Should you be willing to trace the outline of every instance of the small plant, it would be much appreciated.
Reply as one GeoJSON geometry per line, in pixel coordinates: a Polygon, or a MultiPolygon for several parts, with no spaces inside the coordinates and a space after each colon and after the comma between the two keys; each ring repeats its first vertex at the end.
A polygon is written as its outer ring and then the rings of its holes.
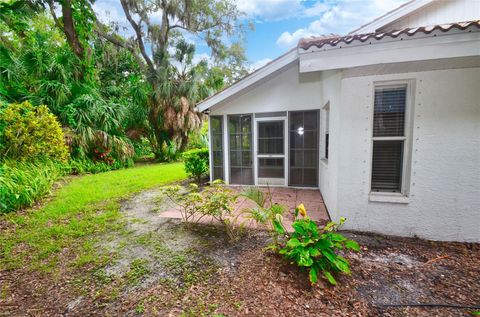
{"type": "Polygon", "coordinates": [[[348,239],[337,231],[341,225],[345,222],[345,218],[341,218],[339,223],[329,222],[324,228],[320,229],[315,222],[310,219],[307,214],[304,206],[301,204],[295,209],[295,220],[292,225],[294,232],[290,234],[282,227],[274,228],[281,234],[286,234],[288,238],[285,245],[281,247],[279,252],[287,259],[301,267],[309,268],[309,279],[312,284],[317,283],[319,273],[322,273],[331,285],[337,284],[333,274],[338,273],[350,274],[350,266],[348,260],[338,254],[338,250],[350,250],[359,251],[361,247],[354,241],[348,239]],[[303,218],[298,218],[300,214],[303,218]]]}
{"type": "Polygon", "coordinates": [[[237,217],[233,213],[235,205],[238,195],[235,195],[233,191],[223,186],[222,181],[218,180],[213,182],[210,186],[199,192],[199,186],[195,184],[189,184],[189,191],[183,191],[181,186],[176,185],[172,186],[168,186],[163,189],[163,193],[177,205],[181,207],[182,219],[188,223],[194,223],[200,221],[203,217],[208,216],[218,221],[224,228],[231,241],[237,240],[241,229],[237,225],[237,217]]]}
{"type": "Polygon", "coordinates": [[[271,235],[273,240],[272,249],[276,249],[279,244],[279,236],[284,234],[286,231],[283,226],[283,215],[286,209],[285,206],[273,202],[271,193],[269,187],[267,192],[265,193],[257,187],[247,187],[241,194],[241,196],[248,198],[256,204],[256,206],[251,208],[245,208],[242,212],[255,221],[263,226],[271,235]]]}
{"type": "Polygon", "coordinates": [[[183,157],[185,166],[185,171],[192,177],[196,180],[200,185],[202,176],[206,175],[209,169],[209,151],[205,147],[201,149],[196,149],[188,151],[183,153],[183,157]]]}
{"type": "Polygon", "coordinates": [[[181,208],[180,210],[183,221],[187,223],[192,223],[200,221],[201,218],[203,218],[202,213],[204,198],[199,192],[198,185],[194,184],[189,184],[189,191],[184,191],[182,186],[177,185],[167,186],[163,188],[162,192],[174,203],[181,208]]]}

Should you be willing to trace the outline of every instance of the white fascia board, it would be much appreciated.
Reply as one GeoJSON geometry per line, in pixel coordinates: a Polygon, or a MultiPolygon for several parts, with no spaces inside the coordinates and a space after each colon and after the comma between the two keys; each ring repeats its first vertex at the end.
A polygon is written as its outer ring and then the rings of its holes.
{"type": "Polygon", "coordinates": [[[264,79],[268,76],[294,62],[298,59],[298,52],[296,48],[288,52],[261,68],[248,75],[244,78],[236,82],[227,88],[197,104],[197,110],[202,112],[236,94],[242,91],[264,79]]]}
{"type": "Polygon", "coordinates": [[[388,63],[406,62],[447,58],[478,56],[480,55],[480,32],[466,32],[453,34],[415,38],[408,38],[403,40],[395,39],[388,41],[384,39],[378,43],[358,45],[351,46],[347,45],[341,48],[322,50],[299,54],[299,69],[300,73],[356,67],[388,63]]]}
{"type": "Polygon", "coordinates": [[[431,3],[436,0],[415,0],[406,4],[379,18],[374,20],[368,24],[364,25],[357,29],[350,32],[351,35],[356,34],[372,33],[381,28],[391,23],[396,21],[409,15],[413,12],[431,3]]]}

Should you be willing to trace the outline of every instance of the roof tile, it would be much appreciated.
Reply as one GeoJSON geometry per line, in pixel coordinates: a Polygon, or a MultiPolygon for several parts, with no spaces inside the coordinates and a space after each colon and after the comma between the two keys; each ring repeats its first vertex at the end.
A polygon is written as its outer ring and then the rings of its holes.
{"type": "Polygon", "coordinates": [[[379,40],[387,37],[391,38],[395,38],[403,34],[410,36],[420,33],[429,34],[435,30],[439,30],[443,32],[449,31],[453,29],[464,30],[472,26],[480,27],[480,20],[470,21],[446,24],[433,25],[429,26],[421,27],[408,28],[386,32],[376,32],[364,34],[360,34],[341,36],[332,34],[330,35],[325,35],[317,37],[307,38],[301,39],[298,44],[298,47],[306,51],[312,47],[321,48],[327,45],[334,47],[340,43],[350,44],[355,41],[364,42],[371,38],[375,38],[379,40]]]}

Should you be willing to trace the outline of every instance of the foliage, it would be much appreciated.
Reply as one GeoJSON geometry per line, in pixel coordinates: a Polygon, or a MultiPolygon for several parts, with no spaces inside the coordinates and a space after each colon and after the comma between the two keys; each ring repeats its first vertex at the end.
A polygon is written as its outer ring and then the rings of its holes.
{"type": "Polygon", "coordinates": [[[28,100],[35,106],[45,104],[58,118],[65,129],[72,158],[101,160],[109,164],[130,159],[135,155],[131,143],[145,137],[157,159],[174,160],[187,146],[188,140],[200,127],[203,116],[194,109],[195,103],[222,88],[225,84],[245,74],[245,57],[238,20],[240,15],[233,2],[226,0],[138,1],[120,0],[134,37],[124,38],[120,33],[119,25],[104,25],[98,20],[91,0],[70,1],[44,0],[21,1],[12,0],[0,3],[0,99],[10,103],[17,103],[28,100]],[[203,43],[211,49],[211,59],[195,60],[195,45],[190,42],[191,37],[198,43],[203,43]],[[162,12],[162,19],[152,19],[154,13],[162,12]],[[233,42],[225,36],[234,35],[233,42]]]}
{"type": "Polygon", "coordinates": [[[229,0],[159,1],[144,1],[121,0],[122,8],[135,36],[130,40],[126,40],[107,28],[99,28],[99,34],[114,44],[135,54],[144,70],[144,76],[151,88],[150,92],[144,95],[148,109],[149,137],[157,158],[162,159],[170,159],[175,150],[182,151],[186,148],[190,134],[201,127],[202,115],[194,109],[195,103],[223,87],[226,78],[233,80],[245,74],[245,58],[241,25],[238,21],[241,14],[236,7],[235,3],[229,0]],[[196,44],[192,44],[191,38],[211,49],[211,60],[194,61],[196,44]],[[152,18],[156,12],[162,12],[161,20],[152,18]]]}
{"type": "Polygon", "coordinates": [[[257,206],[245,208],[242,212],[255,221],[263,226],[270,234],[272,236],[273,242],[272,248],[277,248],[279,244],[279,238],[284,235],[286,231],[283,226],[283,215],[286,209],[285,206],[273,202],[270,187],[266,193],[265,192],[256,187],[246,187],[240,195],[254,202],[257,206]]]}
{"type": "MultiPolygon", "coordinates": [[[[55,267],[61,261],[65,261],[58,256],[67,247],[80,258],[87,253],[95,252],[94,242],[87,240],[92,234],[98,234],[119,226],[119,201],[129,195],[148,189],[171,182],[183,180],[187,177],[180,162],[171,164],[159,164],[145,165],[121,170],[75,178],[57,190],[54,197],[38,210],[30,210],[23,213],[10,213],[2,216],[2,222],[5,226],[0,237],[0,269],[23,267],[28,263],[28,269],[40,268],[47,270],[55,267]]],[[[89,259],[96,259],[96,255],[92,255],[89,259]]]]}
{"type": "MultiPolygon", "coordinates": [[[[143,122],[133,117],[140,106],[136,102],[134,90],[139,89],[140,81],[136,66],[128,52],[123,54],[112,54],[112,45],[97,41],[93,42],[95,50],[91,52],[95,57],[97,75],[84,77],[85,68],[83,62],[74,54],[63,36],[49,16],[41,12],[26,20],[28,28],[15,29],[16,23],[11,28],[0,15],[0,33],[5,35],[0,44],[0,98],[12,103],[28,100],[34,105],[46,105],[59,119],[65,131],[73,157],[88,158],[111,163],[116,160],[125,160],[133,157],[133,150],[130,142],[126,135],[126,130],[130,129],[131,122],[143,122]],[[123,74],[128,70],[129,76],[123,74]]],[[[14,12],[10,14],[16,16],[14,12]]]]}
{"type": "Polygon", "coordinates": [[[88,174],[86,173],[94,174],[106,172],[134,166],[133,165],[133,160],[117,161],[113,162],[112,164],[108,164],[104,162],[100,161],[95,162],[91,160],[87,159],[73,159],[63,166],[71,174],[77,175],[80,174],[88,174]]]}
{"type": "Polygon", "coordinates": [[[181,186],[177,185],[173,185],[163,188],[162,192],[172,201],[178,206],[180,207],[181,214],[183,222],[190,223],[197,222],[203,217],[202,213],[204,198],[199,192],[199,187],[195,184],[189,184],[188,192],[185,191],[181,186]]]}
{"type": "Polygon", "coordinates": [[[135,152],[134,159],[137,160],[142,160],[154,158],[154,154],[152,150],[151,146],[149,142],[146,138],[142,137],[140,139],[133,142],[134,154],[135,152]]]}
{"type": "Polygon", "coordinates": [[[185,170],[187,174],[196,179],[197,183],[200,184],[202,176],[206,175],[209,169],[209,152],[208,148],[203,148],[201,149],[194,149],[183,153],[183,158],[185,166],[185,170]]]}
{"type": "Polygon", "coordinates": [[[200,130],[196,130],[190,133],[188,142],[187,149],[208,148],[209,144],[208,139],[208,121],[204,121],[200,130]]]}
{"type": "Polygon", "coordinates": [[[169,186],[164,188],[163,191],[173,202],[182,208],[182,219],[187,222],[197,222],[206,216],[210,217],[218,221],[224,228],[230,240],[234,241],[238,239],[242,230],[238,223],[238,217],[233,214],[234,208],[238,197],[232,190],[222,186],[222,182],[218,180],[213,182],[210,186],[201,191],[196,184],[191,184],[188,192],[182,191],[182,186],[169,186]]]}
{"type": "Polygon", "coordinates": [[[59,165],[49,161],[36,162],[34,163],[30,162],[8,161],[0,165],[0,214],[34,205],[35,201],[49,192],[53,183],[64,173],[59,165]]]}
{"type": "Polygon", "coordinates": [[[30,102],[26,101],[20,104],[11,104],[3,110],[0,111],[0,124],[2,132],[0,132],[0,142],[2,145],[1,155],[15,160],[26,161],[32,161],[41,158],[45,158],[65,162],[69,156],[62,129],[56,117],[49,110],[46,106],[33,107],[30,102]]]}
{"type": "Polygon", "coordinates": [[[341,218],[340,223],[330,222],[324,228],[320,229],[315,222],[310,219],[306,213],[304,206],[300,204],[296,211],[294,223],[292,225],[294,232],[289,234],[282,228],[278,228],[279,233],[288,235],[288,239],[285,245],[280,249],[279,253],[300,267],[308,268],[310,281],[313,284],[317,283],[319,273],[323,273],[328,282],[334,285],[337,283],[333,273],[341,273],[350,274],[350,266],[348,260],[338,254],[340,250],[350,250],[359,251],[361,247],[354,241],[348,239],[337,231],[344,222],[346,218],[341,218]],[[299,212],[303,218],[297,217],[299,212]]]}

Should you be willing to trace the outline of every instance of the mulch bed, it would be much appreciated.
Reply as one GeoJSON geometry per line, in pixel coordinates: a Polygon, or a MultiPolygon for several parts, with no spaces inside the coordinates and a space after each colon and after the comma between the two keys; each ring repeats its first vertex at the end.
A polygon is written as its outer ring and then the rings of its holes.
{"type": "Polygon", "coordinates": [[[362,245],[362,252],[347,255],[351,262],[352,276],[338,277],[339,285],[333,287],[322,281],[316,286],[309,285],[307,273],[287,263],[276,255],[264,252],[262,244],[253,244],[249,247],[240,249],[232,268],[222,268],[211,278],[181,291],[158,282],[145,288],[137,287],[123,292],[114,297],[96,296],[98,290],[94,282],[90,287],[90,291],[79,294],[72,286],[75,280],[90,272],[60,272],[60,276],[53,278],[40,274],[15,271],[0,271],[0,316],[178,316],[182,314],[186,316],[213,316],[217,314],[227,316],[469,316],[473,309],[465,309],[430,307],[382,307],[382,304],[455,304],[469,306],[480,306],[480,248],[478,244],[447,243],[355,233],[347,234],[362,245]],[[81,295],[82,301],[76,301],[81,295]]]}

